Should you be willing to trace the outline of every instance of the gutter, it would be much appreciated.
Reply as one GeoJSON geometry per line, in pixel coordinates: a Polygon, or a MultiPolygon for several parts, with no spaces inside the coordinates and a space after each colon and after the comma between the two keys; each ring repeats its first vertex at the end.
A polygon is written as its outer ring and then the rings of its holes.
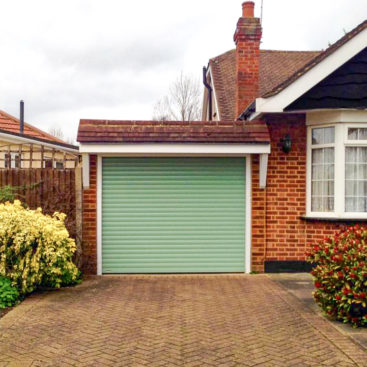
{"type": "Polygon", "coordinates": [[[42,139],[33,137],[26,135],[22,135],[15,133],[9,132],[4,130],[0,130],[0,137],[7,141],[17,144],[20,142],[26,144],[40,144],[50,148],[56,149],[61,149],[67,152],[77,154],[79,153],[79,147],[71,145],[59,143],[52,143],[49,141],[42,139]]]}

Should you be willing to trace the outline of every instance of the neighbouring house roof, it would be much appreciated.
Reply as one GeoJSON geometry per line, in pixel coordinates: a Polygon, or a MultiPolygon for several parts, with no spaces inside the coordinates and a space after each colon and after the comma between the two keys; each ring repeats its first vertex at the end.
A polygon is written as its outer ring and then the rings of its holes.
{"type": "MultiPolygon", "coordinates": [[[[273,90],[306,64],[320,55],[321,51],[287,51],[265,50],[260,50],[259,91],[259,97],[265,95],[273,90]]],[[[223,120],[233,120],[237,118],[235,114],[236,102],[236,54],[235,50],[231,50],[210,60],[212,75],[218,106],[220,117],[223,120]]]]}
{"type": "Polygon", "coordinates": [[[119,121],[97,120],[80,120],[77,140],[82,143],[269,143],[270,139],[268,130],[265,124],[261,122],[245,123],[242,121],[222,121],[216,122],[194,121],[189,122],[179,121],[166,121],[162,122],[154,121],[119,121]]]}
{"type": "MultiPolygon", "coordinates": [[[[51,135],[27,123],[24,123],[24,134],[28,136],[45,140],[53,142],[56,142],[68,145],[66,142],[51,135]]],[[[0,129],[13,133],[19,133],[20,121],[16,118],[5,112],[0,110],[0,129]]]]}

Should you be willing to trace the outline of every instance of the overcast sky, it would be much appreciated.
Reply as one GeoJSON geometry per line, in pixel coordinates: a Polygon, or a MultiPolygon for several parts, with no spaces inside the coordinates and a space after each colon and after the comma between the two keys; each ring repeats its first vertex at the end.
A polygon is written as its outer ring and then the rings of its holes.
{"type": "MultiPolygon", "coordinates": [[[[155,102],[166,93],[170,83],[183,71],[201,78],[202,66],[207,64],[208,59],[233,48],[233,35],[238,18],[241,14],[241,0],[31,0],[0,0],[0,109],[14,115],[19,116],[19,100],[24,98],[26,121],[46,130],[53,126],[61,127],[67,136],[75,138],[79,118],[112,119],[151,119],[155,102]]],[[[264,0],[263,23],[263,49],[307,50],[323,49],[367,18],[367,0],[264,0]]],[[[259,16],[261,0],[256,0],[256,12],[259,16]]]]}

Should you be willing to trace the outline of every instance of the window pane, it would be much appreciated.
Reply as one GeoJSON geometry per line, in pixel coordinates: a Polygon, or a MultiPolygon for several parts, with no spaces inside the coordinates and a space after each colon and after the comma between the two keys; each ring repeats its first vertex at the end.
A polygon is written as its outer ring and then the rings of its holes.
{"type": "Polygon", "coordinates": [[[334,197],[331,197],[327,198],[327,211],[330,212],[334,211],[334,197]]]}
{"type": "Polygon", "coordinates": [[[367,140],[367,128],[348,128],[348,140],[367,140]]]}
{"type": "Polygon", "coordinates": [[[326,191],[329,196],[334,196],[334,181],[326,181],[326,183],[324,185],[325,193],[326,191]]]}
{"type": "Polygon", "coordinates": [[[358,187],[357,182],[356,182],[352,180],[346,180],[346,196],[351,197],[358,191],[358,187]]]}
{"type": "Polygon", "coordinates": [[[327,144],[334,143],[335,138],[334,137],[334,131],[335,131],[334,127],[330,127],[328,128],[324,128],[324,144],[327,144]]]}
{"type": "Polygon", "coordinates": [[[311,208],[312,212],[327,212],[334,211],[334,163],[335,159],[334,154],[334,148],[312,149],[312,167],[311,208]]]}
{"type": "Polygon", "coordinates": [[[312,164],[323,164],[323,161],[324,149],[313,149],[312,152],[312,164]]]}
{"type": "MultiPolygon", "coordinates": [[[[323,179],[324,175],[324,166],[322,165],[316,164],[312,166],[312,174],[313,180],[316,180],[323,179]]],[[[328,173],[329,175],[329,170],[328,173]]]]}
{"type": "Polygon", "coordinates": [[[329,163],[333,164],[334,162],[334,148],[325,148],[324,151],[324,163],[329,163]]]}
{"type": "Polygon", "coordinates": [[[357,155],[358,153],[358,162],[361,163],[367,163],[367,149],[359,149],[357,155]]]}
{"type": "Polygon", "coordinates": [[[334,164],[329,164],[325,165],[325,179],[332,180],[333,182],[334,178],[334,174],[335,176],[334,169],[334,164]]]}
{"type": "Polygon", "coordinates": [[[324,144],[330,144],[334,143],[335,139],[335,131],[334,127],[329,127],[327,128],[318,128],[312,129],[312,143],[313,145],[324,144]]]}
{"type": "Polygon", "coordinates": [[[367,153],[367,147],[346,147],[346,155],[345,178],[345,208],[346,212],[367,212],[367,159],[366,161],[367,153]]]}
{"type": "Polygon", "coordinates": [[[312,143],[313,145],[322,144],[323,142],[323,129],[312,129],[312,143]]]}
{"type": "Polygon", "coordinates": [[[359,135],[358,139],[361,140],[367,140],[367,128],[362,128],[360,129],[359,130],[359,135]]]}
{"type": "Polygon", "coordinates": [[[351,197],[346,197],[345,206],[346,213],[347,212],[351,212],[355,211],[356,206],[356,202],[355,198],[351,197]]]}
{"type": "Polygon", "coordinates": [[[365,196],[365,194],[367,191],[367,180],[363,180],[365,181],[360,182],[356,191],[358,196],[361,197],[365,196]]]}
{"type": "Polygon", "coordinates": [[[358,173],[358,179],[365,180],[367,180],[367,165],[364,163],[359,163],[358,166],[359,166],[358,173]]]}
{"type": "Polygon", "coordinates": [[[357,148],[352,147],[348,147],[346,150],[346,155],[345,159],[347,164],[350,163],[354,164],[355,163],[357,162],[357,148]]]}
{"type": "Polygon", "coordinates": [[[356,128],[349,128],[348,131],[348,140],[357,140],[358,138],[358,129],[356,128]]]}
{"type": "Polygon", "coordinates": [[[346,212],[360,212],[362,213],[367,211],[367,198],[361,198],[350,197],[346,198],[346,212]]]}
{"type": "Polygon", "coordinates": [[[56,162],[55,167],[57,169],[64,169],[64,165],[63,162],[56,162]]]}
{"type": "Polygon", "coordinates": [[[21,159],[19,154],[16,154],[14,158],[14,164],[15,168],[21,168],[21,164],[20,163],[21,159]]]}
{"type": "Polygon", "coordinates": [[[346,180],[352,179],[357,179],[357,173],[358,175],[357,166],[356,164],[346,163],[346,171],[345,176],[346,174],[346,180]]]}

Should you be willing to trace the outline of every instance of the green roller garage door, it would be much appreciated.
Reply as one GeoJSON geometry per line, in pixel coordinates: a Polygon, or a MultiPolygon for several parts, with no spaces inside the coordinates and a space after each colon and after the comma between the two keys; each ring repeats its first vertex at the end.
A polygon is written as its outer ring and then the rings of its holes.
{"type": "Polygon", "coordinates": [[[132,158],[111,157],[103,158],[102,201],[102,273],[154,273],[245,272],[245,158],[132,158]]]}

